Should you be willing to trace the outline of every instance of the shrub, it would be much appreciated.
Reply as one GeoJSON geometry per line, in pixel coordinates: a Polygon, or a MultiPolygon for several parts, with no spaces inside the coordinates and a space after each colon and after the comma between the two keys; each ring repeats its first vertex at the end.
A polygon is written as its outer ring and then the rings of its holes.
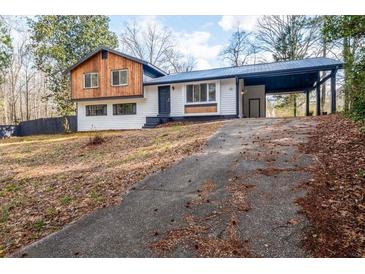
{"type": "Polygon", "coordinates": [[[351,110],[351,115],[350,113],[351,118],[357,121],[365,120],[365,95],[361,94],[354,98],[353,103],[351,110]]]}
{"type": "Polygon", "coordinates": [[[100,134],[97,133],[95,134],[94,135],[89,137],[89,140],[88,145],[99,145],[105,142],[105,138],[100,134]]]}

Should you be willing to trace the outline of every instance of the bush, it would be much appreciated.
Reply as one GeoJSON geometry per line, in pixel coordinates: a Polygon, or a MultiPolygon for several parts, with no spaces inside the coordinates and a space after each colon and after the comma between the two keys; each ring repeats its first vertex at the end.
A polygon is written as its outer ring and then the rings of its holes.
{"type": "Polygon", "coordinates": [[[105,142],[105,138],[100,134],[97,133],[95,134],[94,135],[89,137],[89,140],[88,145],[99,145],[105,142]]]}
{"type": "Polygon", "coordinates": [[[353,100],[353,103],[350,114],[351,118],[357,121],[365,121],[365,96],[363,95],[358,95],[360,96],[356,96],[353,100]]]}

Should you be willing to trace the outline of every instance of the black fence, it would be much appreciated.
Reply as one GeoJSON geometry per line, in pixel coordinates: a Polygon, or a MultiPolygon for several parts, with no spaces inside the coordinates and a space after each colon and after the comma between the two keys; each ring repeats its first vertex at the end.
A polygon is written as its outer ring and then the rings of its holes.
{"type": "Polygon", "coordinates": [[[65,118],[68,120],[69,128],[70,131],[73,132],[77,131],[77,116],[67,116],[67,117],[44,118],[40,119],[25,121],[16,126],[0,126],[0,138],[11,136],[24,136],[44,134],[56,134],[65,133],[64,122],[65,118]]]}

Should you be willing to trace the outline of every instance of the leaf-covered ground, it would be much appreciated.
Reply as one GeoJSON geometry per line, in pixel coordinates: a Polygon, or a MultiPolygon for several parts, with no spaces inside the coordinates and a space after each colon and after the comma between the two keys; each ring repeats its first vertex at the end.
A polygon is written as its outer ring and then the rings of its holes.
{"type": "Polygon", "coordinates": [[[305,152],[314,155],[317,163],[311,167],[314,177],[312,181],[308,182],[304,187],[309,190],[307,196],[299,201],[311,225],[303,242],[306,248],[316,257],[365,257],[365,134],[361,126],[340,115],[330,115],[313,118],[318,120],[318,125],[309,142],[302,147],[305,152]]]}
{"type": "Polygon", "coordinates": [[[165,168],[186,156],[200,149],[207,139],[211,135],[221,126],[221,122],[194,124],[177,124],[151,130],[141,130],[110,132],[103,132],[101,138],[92,138],[95,133],[80,133],[67,135],[35,136],[20,138],[13,138],[0,141],[0,256],[10,255],[13,251],[62,228],[63,226],[96,209],[120,203],[122,194],[128,191],[134,183],[138,182],[146,176],[165,168]]]}

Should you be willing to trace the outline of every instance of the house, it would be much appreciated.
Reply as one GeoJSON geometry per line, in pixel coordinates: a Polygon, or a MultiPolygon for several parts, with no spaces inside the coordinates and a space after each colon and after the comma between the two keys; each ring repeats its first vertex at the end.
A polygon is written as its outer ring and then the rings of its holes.
{"type": "Polygon", "coordinates": [[[119,129],[132,129],[153,127],[160,123],[171,120],[233,118],[254,117],[265,117],[265,99],[267,94],[278,94],[292,92],[305,92],[307,100],[306,110],[309,114],[309,92],[315,89],[317,101],[316,113],[321,115],[320,102],[320,85],[330,79],[331,83],[331,111],[336,112],[336,76],[337,70],[343,68],[343,63],[334,59],[324,58],[311,58],[302,60],[279,62],[233,67],[227,67],[178,73],[169,75],[160,69],[142,60],[108,48],[100,48],[88,55],[70,68],[72,100],[77,102],[78,131],[119,129]],[[320,78],[322,70],[329,72],[324,78],[320,78]]]}

